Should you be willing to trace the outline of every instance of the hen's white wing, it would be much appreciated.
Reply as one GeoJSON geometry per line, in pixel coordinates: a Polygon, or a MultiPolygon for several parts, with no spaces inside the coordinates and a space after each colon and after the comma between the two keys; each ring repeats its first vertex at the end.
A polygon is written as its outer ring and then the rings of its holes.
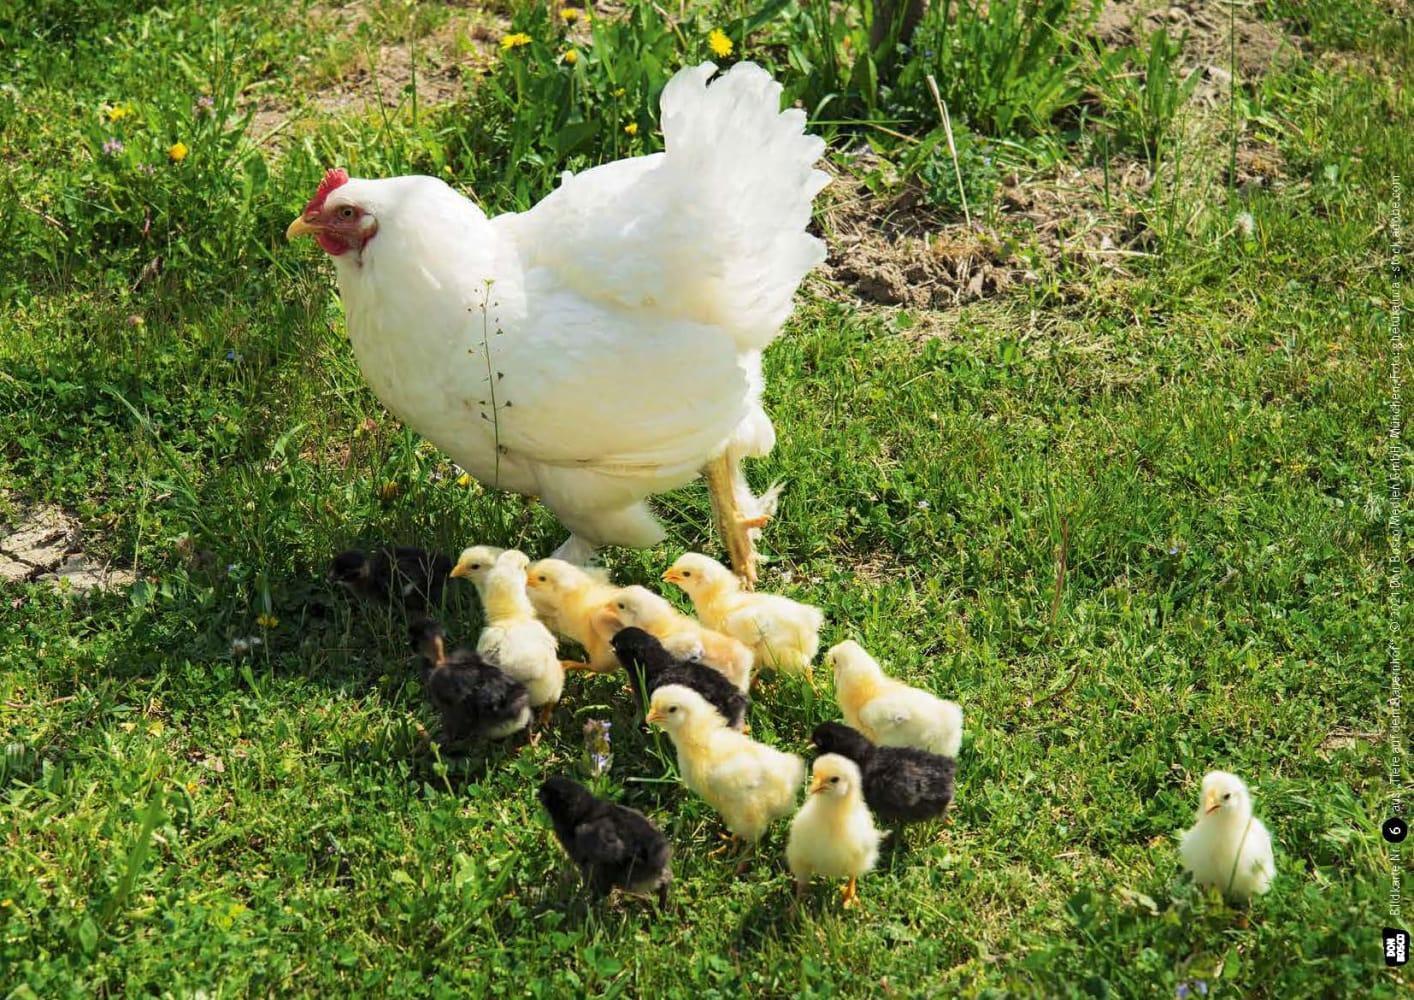
{"type": "Polygon", "coordinates": [[[623,311],[645,311],[661,319],[687,321],[721,329],[742,352],[762,349],[777,333],[790,311],[793,294],[806,273],[826,256],[822,242],[807,233],[813,196],[828,182],[828,176],[812,167],[825,148],[822,139],[804,134],[805,114],[797,109],[780,112],[781,86],[756,64],[739,63],[708,86],[716,66],[706,63],[679,71],[663,90],[661,103],[665,153],[612,163],[564,179],[560,187],[528,212],[495,220],[516,240],[528,269],[543,268],[583,297],[623,311]]]}

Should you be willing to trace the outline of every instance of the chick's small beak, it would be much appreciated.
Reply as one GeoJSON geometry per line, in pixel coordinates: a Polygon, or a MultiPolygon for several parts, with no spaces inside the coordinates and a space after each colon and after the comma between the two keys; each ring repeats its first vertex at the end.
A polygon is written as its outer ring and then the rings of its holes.
{"type": "Polygon", "coordinates": [[[526,576],[526,584],[527,588],[532,589],[538,588],[539,584],[537,577],[533,574],[527,571],[526,576]]]}
{"type": "Polygon", "coordinates": [[[314,234],[317,230],[316,226],[310,224],[303,214],[293,220],[287,228],[286,233],[286,237],[289,242],[301,236],[314,234]]]}
{"type": "Polygon", "coordinates": [[[662,581],[672,583],[678,583],[680,580],[680,576],[677,570],[670,568],[662,574],[661,579],[662,581]]]}
{"type": "Polygon", "coordinates": [[[469,575],[469,571],[464,563],[458,562],[450,572],[449,578],[465,578],[469,575]]]}
{"type": "Polygon", "coordinates": [[[816,794],[823,790],[826,786],[826,780],[821,777],[813,777],[808,789],[808,794],[816,794]]]}
{"type": "Polygon", "coordinates": [[[1204,802],[1205,808],[1205,815],[1210,815],[1219,809],[1221,805],[1221,799],[1214,793],[1209,793],[1205,798],[1204,802]]]}
{"type": "Polygon", "coordinates": [[[656,710],[650,710],[645,717],[645,722],[652,724],[659,724],[663,721],[663,717],[662,713],[655,709],[656,710]]]}

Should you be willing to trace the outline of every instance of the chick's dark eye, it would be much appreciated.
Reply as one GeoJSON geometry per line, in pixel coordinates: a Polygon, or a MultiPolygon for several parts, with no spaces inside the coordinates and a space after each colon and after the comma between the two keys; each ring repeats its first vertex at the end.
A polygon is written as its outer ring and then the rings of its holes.
{"type": "Polygon", "coordinates": [[[626,610],[626,605],[622,603],[618,603],[616,607],[620,610],[626,610]]]}
{"type": "Polygon", "coordinates": [[[539,582],[546,582],[548,578],[544,575],[539,575],[538,578],[539,582]]]}
{"type": "Polygon", "coordinates": [[[839,780],[840,780],[838,776],[829,778],[831,784],[838,784],[839,780]]]}
{"type": "Polygon", "coordinates": [[[670,714],[675,712],[677,711],[677,707],[675,706],[670,706],[668,710],[670,714]]]}
{"type": "Polygon", "coordinates": [[[1231,793],[1226,793],[1222,796],[1224,801],[1230,800],[1231,796],[1231,793]]]}
{"type": "Polygon", "coordinates": [[[683,576],[686,578],[690,578],[692,575],[691,571],[684,571],[683,576]]]}

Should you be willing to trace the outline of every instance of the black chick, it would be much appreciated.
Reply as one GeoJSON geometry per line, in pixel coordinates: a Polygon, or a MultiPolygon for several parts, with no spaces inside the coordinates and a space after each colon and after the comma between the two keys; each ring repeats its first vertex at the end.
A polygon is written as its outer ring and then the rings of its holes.
{"type": "Polygon", "coordinates": [[[942,815],[953,800],[956,764],[953,758],[913,748],[881,747],[875,745],[859,732],[842,723],[826,721],[812,732],[812,741],[821,753],[839,754],[853,761],[862,772],[864,801],[880,820],[895,824],[921,821],[942,815]]]}
{"type": "Polygon", "coordinates": [[[624,665],[641,704],[646,704],[653,691],[662,686],[673,684],[685,686],[697,692],[718,710],[731,728],[744,731],[748,703],[747,697],[719,671],[701,664],[677,659],[653,636],[638,627],[626,627],[617,632],[610,641],[620,663],[624,665]]]}
{"type": "Polygon", "coordinates": [[[447,654],[445,629],[436,621],[424,619],[411,624],[409,633],[413,646],[423,657],[422,682],[428,701],[440,712],[445,742],[454,743],[470,738],[503,739],[527,727],[532,714],[526,687],[485,661],[472,649],[462,646],[447,654]]]}
{"type": "Polygon", "coordinates": [[[332,561],[329,575],[331,580],[345,587],[360,598],[384,604],[394,602],[413,608],[441,605],[442,596],[454,564],[447,556],[413,547],[389,547],[374,552],[371,556],[361,550],[353,549],[339,553],[332,561]]]}
{"type": "Polygon", "coordinates": [[[551,776],[539,788],[539,799],[550,816],[556,837],[570,858],[579,868],[586,884],[600,897],[616,887],[636,893],[656,892],[659,906],[666,907],[671,874],[671,848],[662,832],[641,813],[633,809],[597,798],[582,785],[564,776],[551,776]]]}

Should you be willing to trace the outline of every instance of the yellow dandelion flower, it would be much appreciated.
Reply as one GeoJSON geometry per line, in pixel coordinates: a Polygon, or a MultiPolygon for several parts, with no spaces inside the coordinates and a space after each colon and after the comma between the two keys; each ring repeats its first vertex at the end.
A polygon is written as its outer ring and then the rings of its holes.
{"type": "Polygon", "coordinates": [[[624,132],[630,136],[635,136],[638,132],[638,124],[634,122],[631,122],[624,127],[624,132]]]}
{"type": "Polygon", "coordinates": [[[563,53],[562,58],[565,63],[572,66],[578,61],[579,55],[577,51],[573,49],[570,49],[563,53]]]}
{"type": "Polygon", "coordinates": [[[561,18],[567,23],[571,23],[579,19],[582,13],[578,8],[568,7],[563,7],[559,13],[561,18]]]}
{"type": "Polygon", "coordinates": [[[469,487],[472,481],[468,473],[464,473],[456,479],[456,485],[463,488],[469,487]]]}
{"type": "Polygon", "coordinates": [[[256,623],[259,627],[267,629],[276,627],[279,623],[279,619],[272,615],[263,613],[256,617],[256,623]]]}
{"type": "Polygon", "coordinates": [[[109,122],[117,122],[131,115],[133,110],[129,107],[124,105],[116,105],[107,108],[105,114],[109,122]]]}
{"type": "Polygon", "coordinates": [[[180,163],[188,156],[189,150],[187,146],[182,142],[178,141],[169,147],[167,151],[169,157],[173,162],[180,163]]]}
{"type": "Polygon", "coordinates": [[[713,54],[720,58],[725,58],[733,52],[734,46],[733,42],[719,27],[711,31],[708,37],[708,45],[713,54]]]}
{"type": "Polygon", "coordinates": [[[532,38],[527,34],[518,32],[504,35],[500,41],[500,46],[503,51],[508,51],[523,46],[528,45],[532,42],[532,38]]]}
{"type": "Polygon", "coordinates": [[[624,87],[618,87],[613,92],[613,96],[616,98],[620,98],[626,95],[626,91],[624,87]]]}

